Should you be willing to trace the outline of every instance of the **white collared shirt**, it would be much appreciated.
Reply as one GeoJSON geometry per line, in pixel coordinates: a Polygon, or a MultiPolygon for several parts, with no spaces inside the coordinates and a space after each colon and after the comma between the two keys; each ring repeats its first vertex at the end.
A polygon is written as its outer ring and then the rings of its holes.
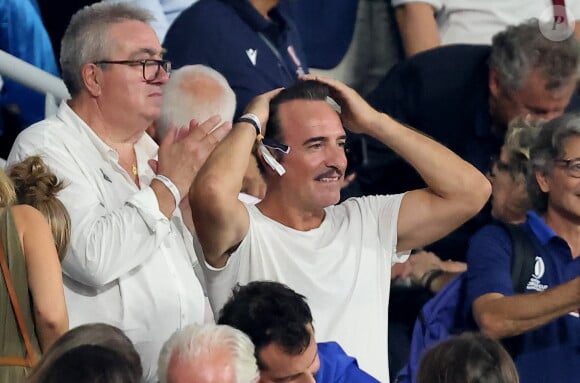
{"type": "Polygon", "coordinates": [[[49,167],[66,186],[59,196],[71,216],[72,229],[70,246],[63,262],[65,292],[71,327],[93,322],[105,322],[121,328],[134,343],[141,357],[146,381],[156,381],[157,358],[163,344],[175,330],[191,323],[202,323],[207,310],[203,289],[194,269],[199,267],[191,235],[185,227],[178,211],[170,221],[161,213],[156,196],[149,186],[154,174],[146,161],[157,155],[157,144],[145,133],[135,145],[141,189],[137,187],[125,170],[119,165],[117,152],[103,142],[64,101],[56,114],[24,130],[18,137],[8,158],[8,166],[32,155],[40,155],[49,167]]]}

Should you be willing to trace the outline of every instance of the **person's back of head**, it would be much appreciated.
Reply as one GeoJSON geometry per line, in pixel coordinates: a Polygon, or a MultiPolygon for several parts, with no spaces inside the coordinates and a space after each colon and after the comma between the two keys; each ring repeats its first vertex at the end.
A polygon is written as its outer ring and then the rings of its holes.
{"type": "Polygon", "coordinates": [[[255,281],[243,286],[238,286],[234,289],[233,294],[220,311],[218,323],[229,325],[242,331],[248,335],[256,347],[256,355],[263,348],[273,343],[282,348],[287,354],[294,355],[300,354],[309,346],[311,335],[309,327],[313,321],[311,311],[304,297],[281,283],[266,281],[255,281]]]}
{"type": "Polygon", "coordinates": [[[193,324],[175,332],[165,343],[160,353],[159,360],[158,376],[160,383],[182,383],[194,381],[198,383],[254,383],[258,381],[259,374],[254,352],[254,346],[248,336],[239,330],[225,325],[206,324],[202,325],[193,324]]]}
{"type": "Polygon", "coordinates": [[[98,346],[113,350],[122,358],[126,360],[131,370],[131,374],[140,377],[142,374],[142,370],[140,358],[131,341],[121,330],[113,326],[103,323],[93,323],[79,326],[70,330],[60,337],[42,357],[38,364],[34,367],[27,379],[27,383],[40,383],[45,381],[48,371],[52,369],[52,365],[64,354],[70,350],[83,345],[87,345],[98,346]]]}
{"type": "Polygon", "coordinates": [[[141,374],[137,375],[128,361],[117,352],[109,348],[96,345],[81,345],[67,351],[58,357],[46,372],[45,377],[39,382],[46,383],[137,383],[141,381],[141,374]]]}
{"type": "Polygon", "coordinates": [[[71,224],[69,214],[65,207],[57,197],[57,195],[65,186],[51,171],[45,164],[39,156],[32,156],[10,167],[9,171],[9,175],[13,182],[18,203],[29,205],[39,210],[45,217],[50,225],[61,262],[66,254],[70,239],[71,224]]]}
{"type": "Polygon", "coordinates": [[[480,333],[465,333],[438,344],[426,352],[422,357],[417,378],[417,383],[518,383],[519,379],[516,367],[510,356],[499,342],[480,333]]]}
{"type": "Polygon", "coordinates": [[[520,89],[526,78],[532,70],[538,70],[545,77],[547,90],[558,89],[571,81],[575,82],[580,77],[580,44],[572,33],[568,38],[558,41],[551,39],[543,33],[544,27],[543,22],[536,19],[531,19],[518,25],[510,26],[506,30],[496,34],[493,38],[490,60],[490,68],[498,72],[500,84],[507,89],[513,91],[520,89]]]}
{"type": "Polygon", "coordinates": [[[182,67],[174,71],[163,89],[162,109],[160,118],[156,122],[156,132],[159,138],[163,138],[171,126],[179,128],[188,127],[190,122],[193,118],[200,124],[215,115],[219,115],[222,122],[232,122],[236,106],[236,96],[223,75],[208,66],[197,64],[182,67]]]}

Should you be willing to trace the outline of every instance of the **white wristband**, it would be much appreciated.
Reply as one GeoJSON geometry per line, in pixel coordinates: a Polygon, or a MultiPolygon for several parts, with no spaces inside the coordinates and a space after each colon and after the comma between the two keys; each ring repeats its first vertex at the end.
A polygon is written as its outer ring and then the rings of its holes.
{"type": "Polygon", "coordinates": [[[163,175],[157,174],[153,179],[163,183],[173,196],[175,200],[176,209],[178,209],[181,201],[181,196],[179,191],[175,184],[167,177],[163,175]]]}
{"type": "Polygon", "coordinates": [[[262,132],[262,128],[260,120],[255,114],[251,113],[247,113],[238,118],[238,122],[245,122],[249,123],[254,126],[257,136],[261,136],[262,132]]]}

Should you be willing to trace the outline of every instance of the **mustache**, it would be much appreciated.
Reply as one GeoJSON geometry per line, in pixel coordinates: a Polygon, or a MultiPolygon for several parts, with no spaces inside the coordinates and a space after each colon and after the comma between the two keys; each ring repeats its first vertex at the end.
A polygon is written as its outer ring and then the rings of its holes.
{"type": "Polygon", "coordinates": [[[331,167],[326,171],[315,178],[317,180],[319,180],[325,178],[337,177],[338,176],[339,178],[343,176],[344,172],[338,168],[333,166],[334,167],[331,167]]]}

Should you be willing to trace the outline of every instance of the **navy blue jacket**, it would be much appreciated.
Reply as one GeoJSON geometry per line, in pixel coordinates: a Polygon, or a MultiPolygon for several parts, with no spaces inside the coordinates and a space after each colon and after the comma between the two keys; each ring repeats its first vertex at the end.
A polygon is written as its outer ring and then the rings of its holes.
{"type": "Polygon", "coordinates": [[[236,116],[240,115],[251,99],[260,94],[279,87],[286,87],[295,82],[300,74],[307,72],[307,66],[298,33],[294,24],[280,6],[274,8],[268,13],[272,21],[266,19],[246,0],[200,0],[182,13],[171,26],[165,38],[164,45],[167,50],[167,56],[175,68],[192,64],[202,64],[212,67],[224,75],[236,94],[237,101],[236,116]]]}

